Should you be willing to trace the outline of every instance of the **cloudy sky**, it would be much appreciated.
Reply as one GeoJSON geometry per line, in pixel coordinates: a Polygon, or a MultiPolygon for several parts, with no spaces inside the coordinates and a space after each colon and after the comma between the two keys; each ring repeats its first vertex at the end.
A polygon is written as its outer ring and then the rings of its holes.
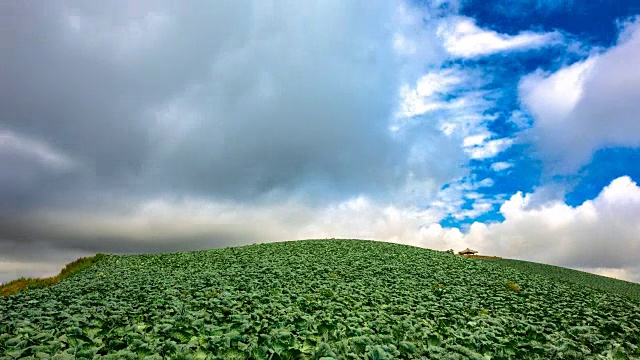
{"type": "Polygon", "coordinates": [[[282,240],[335,237],[377,239],[441,250],[473,247],[482,253],[554,264],[640,282],[640,65],[640,4],[634,0],[601,1],[545,0],[499,1],[495,0],[285,1],[11,1],[0,1],[0,176],[0,283],[21,276],[42,276],[57,273],[67,261],[98,252],[125,253],[186,251],[282,240]]]}

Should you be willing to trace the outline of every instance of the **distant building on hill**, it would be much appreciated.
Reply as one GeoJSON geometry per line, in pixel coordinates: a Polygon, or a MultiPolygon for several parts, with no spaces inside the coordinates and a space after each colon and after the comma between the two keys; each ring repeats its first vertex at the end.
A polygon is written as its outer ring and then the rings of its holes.
{"type": "Polygon", "coordinates": [[[469,248],[466,249],[459,252],[457,253],[460,255],[473,255],[478,253],[478,251],[473,250],[469,248]]]}

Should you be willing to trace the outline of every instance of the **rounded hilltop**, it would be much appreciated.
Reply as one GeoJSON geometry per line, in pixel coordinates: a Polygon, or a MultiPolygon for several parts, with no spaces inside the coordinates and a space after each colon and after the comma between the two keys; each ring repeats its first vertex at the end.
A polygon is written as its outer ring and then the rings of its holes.
{"type": "Polygon", "coordinates": [[[187,359],[387,359],[447,358],[451,359],[640,358],[640,303],[637,299],[503,266],[496,262],[453,256],[444,252],[384,242],[349,240],[307,240],[251,245],[241,247],[169,254],[127,255],[105,255],[95,264],[49,287],[25,291],[0,299],[0,358],[187,359]]]}

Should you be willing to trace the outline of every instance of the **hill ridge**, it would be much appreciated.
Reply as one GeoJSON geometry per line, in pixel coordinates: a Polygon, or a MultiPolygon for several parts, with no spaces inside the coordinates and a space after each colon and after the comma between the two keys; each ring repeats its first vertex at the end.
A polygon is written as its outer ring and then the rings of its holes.
{"type": "Polygon", "coordinates": [[[37,357],[112,359],[122,358],[251,359],[391,359],[440,358],[472,359],[587,358],[640,358],[640,302],[633,299],[560,282],[488,262],[417,247],[385,242],[336,239],[295,241],[250,245],[240,247],[168,254],[106,255],[97,263],[51,287],[27,291],[0,298],[0,358],[37,357]]]}

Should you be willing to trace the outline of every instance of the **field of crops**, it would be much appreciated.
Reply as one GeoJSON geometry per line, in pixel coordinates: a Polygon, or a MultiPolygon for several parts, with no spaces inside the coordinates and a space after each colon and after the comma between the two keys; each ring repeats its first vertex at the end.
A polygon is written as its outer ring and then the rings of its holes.
{"type": "Polygon", "coordinates": [[[508,267],[524,271],[528,273],[535,273],[553,279],[567,283],[572,283],[581,287],[585,286],[640,299],[640,284],[620,280],[556,266],[518,260],[508,259],[485,259],[499,265],[508,267]]]}
{"type": "Polygon", "coordinates": [[[106,256],[95,265],[49,288],[31,290],[0,298],[0,359],[32,358],[81,359],[417,359],[423,358],[446,359],[635,359],[640,358],[640,302],[629,297],[554,280],[487,262],[414,247],[378,242],[346,240],[318,240],[277,243],[187,253],[129,256],[106,256]]]}

